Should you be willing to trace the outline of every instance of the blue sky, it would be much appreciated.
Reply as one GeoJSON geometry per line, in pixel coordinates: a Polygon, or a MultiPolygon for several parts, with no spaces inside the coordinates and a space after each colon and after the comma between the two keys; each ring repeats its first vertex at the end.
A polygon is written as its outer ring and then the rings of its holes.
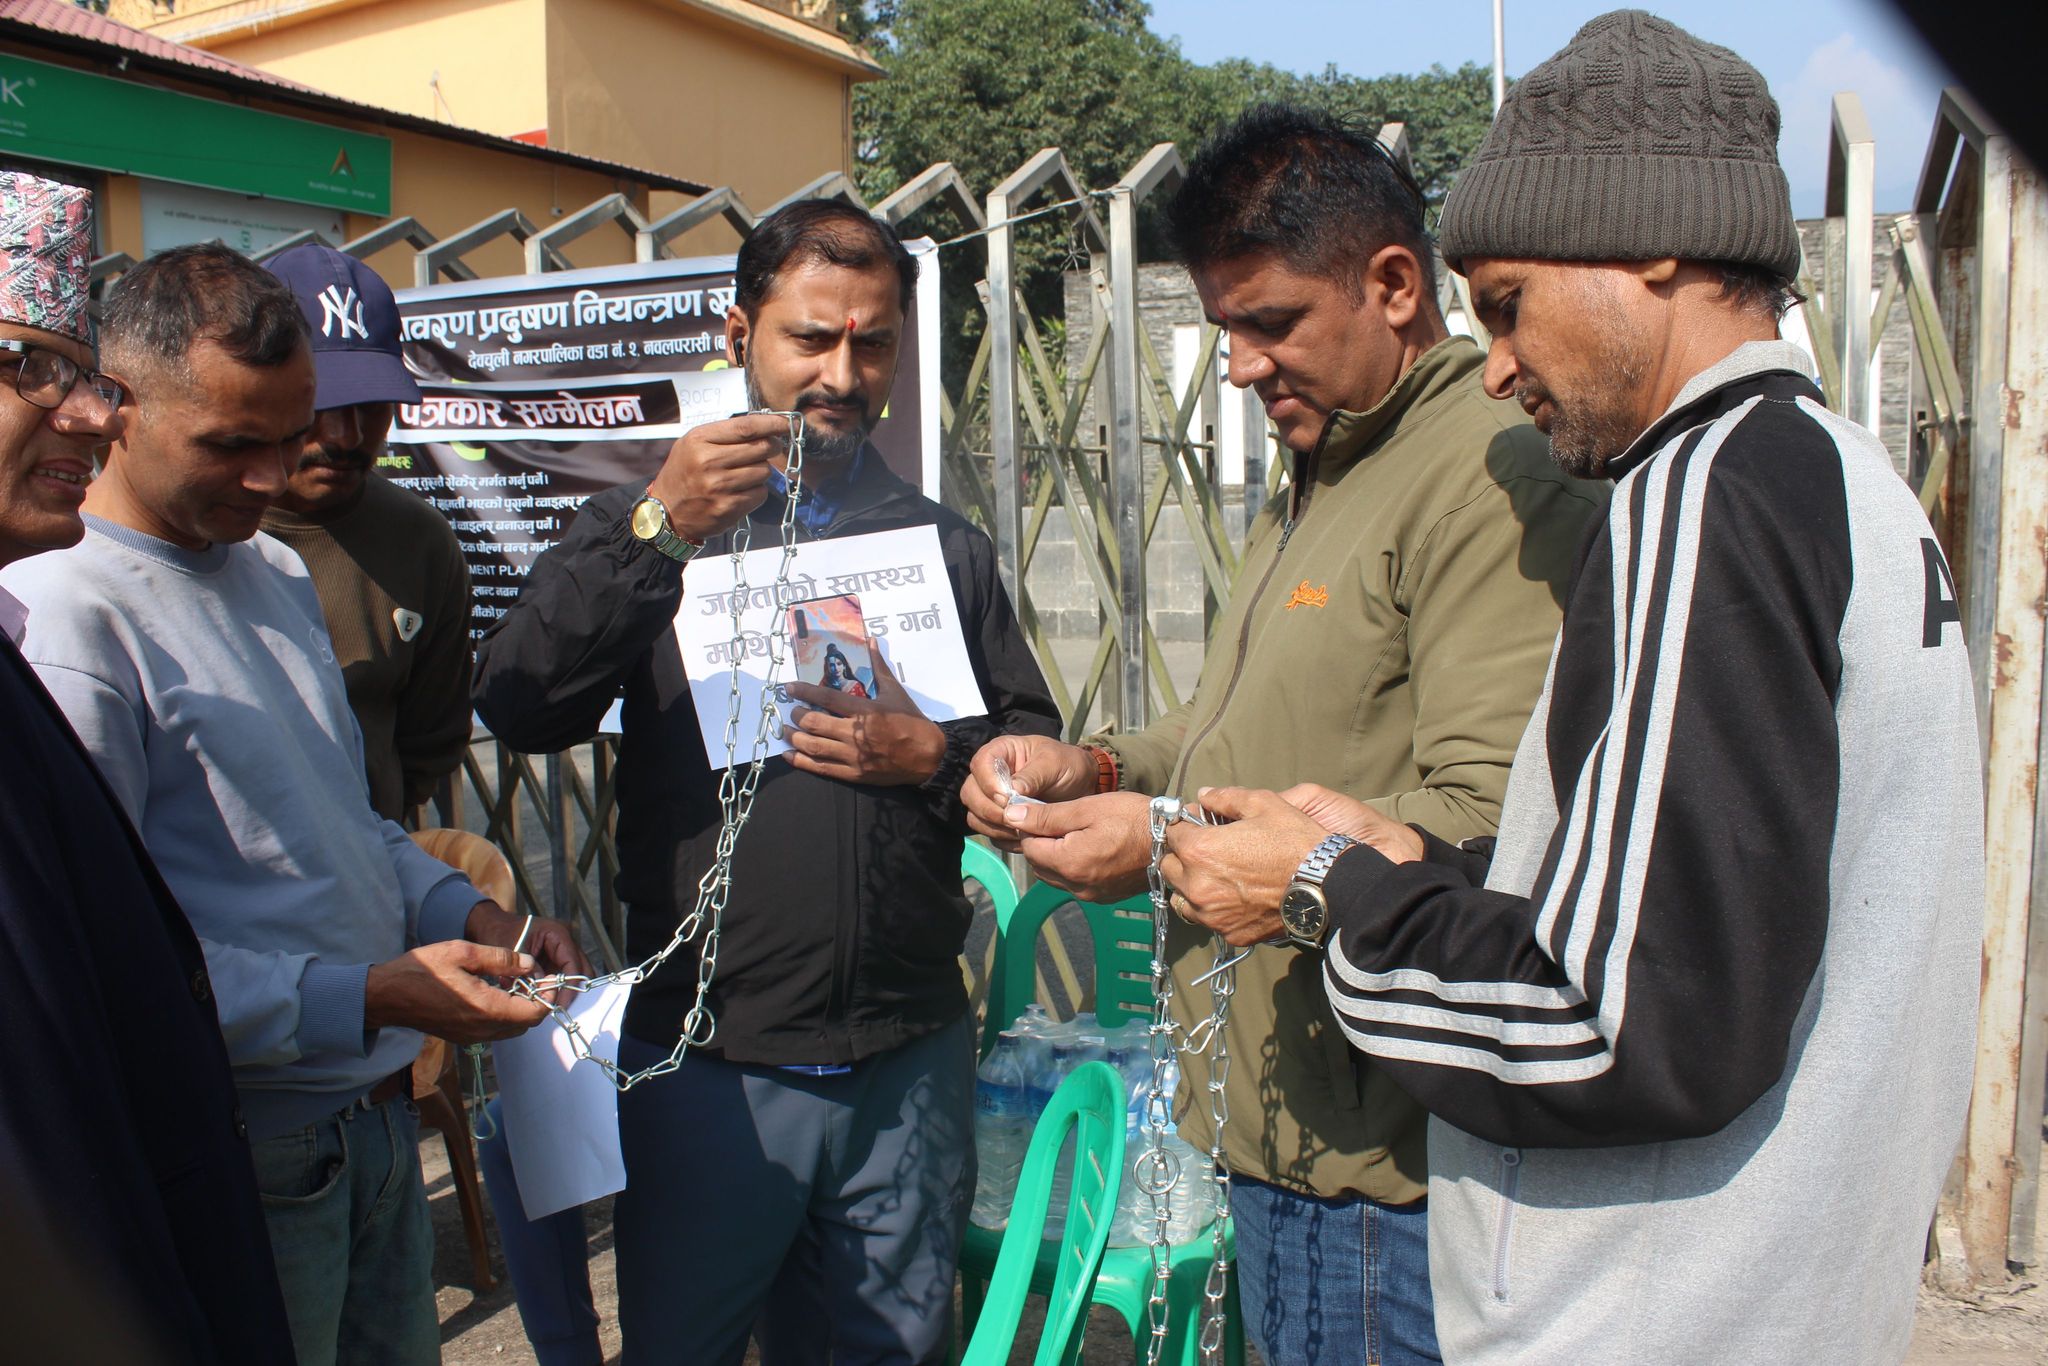
{"type": "MultiPolygon", "coordinates": [[[[1884,0],[1646,0],[1646,7],[1710,41],[1732,48],[1760,68],[1780,104],[1785,125],[1780,151],[1792,188],[1795,213],[1810,217],[1821,212],[1831,103],[1836,90],[1855,90],[1862,98],[1877,141],[1877,211],[1902,211],[1910,200],[1942,85],[1951,78],[1884,0]]],[[[1491,1],[1485,0],[1153,0],[1153,31],[1180,40],[1184,54],[1201,64],[1236,56],[1301,71],[1320,72],[1327,63],[1359,76],[1425,70],[1432,64],[1491,63],[1491,1]]],[[[1505,0],[1507,70],[1517,77],[1567,43],[1580,24],[1611,6],[1594,0],[1505,0]]]]}

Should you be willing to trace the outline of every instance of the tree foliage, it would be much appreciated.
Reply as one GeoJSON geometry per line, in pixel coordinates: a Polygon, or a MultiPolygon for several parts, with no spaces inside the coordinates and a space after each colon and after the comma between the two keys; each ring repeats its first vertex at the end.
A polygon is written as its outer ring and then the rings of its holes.
{"type": "Polygon", "coordinates": [[[1208,69],[1206,74],[1216,91],[1215,108],[1219,119],[1230,117],[1253,103],[1270,100],[1303,104],[1351,117],[1371,127],[1399,121],[1407,126],[1416,176],[1434,217],[1457,170],[1477,148],[1492,121],[1491,69],[1467,62],[1453,71],[1437,65],[1425,73],[1364,78],[1342,74],[1331,64],[1318,76],[1305,76],[1243,61],[1228,61],[1208,69]]]}
{"type": "MultiPolygon", "coordinates": [[[[1222,124],[1262,99],[1300,102],[1348,115],[1371,129],[1391,120],[1407,123],[1418,180],[1435,211],[1455,171],[1484,136],[1491,115],[1490,70],[1473,64],[1415,74],[1360,79],[1328,66],[1320,75],[1303,75],[1238,59],[1200,67],[1147,27],[1151,7],[1142,0],[868,0],[848,7],[846,29],[888,71],[888,78],[856,87],[854,117],[857,181],[871,203],[937,161],[954,162],[978,196],[985,194],[1041,148],[1057,145],[1086,189],[1107,188],[1157,142],[1174,141],[1185,155],[1222,124]]],[[[1040,317],[1057,308],[1060,270],[1075,262],[1076,245],[1062,218],[1026,224],[1019,232],[1019,278],[1027,298],[1040,317]]],[[[965,306],[965,298],[949,287],[949,313],[965,306]]]]}
{"type": "Polygon", "coordinates": [[[1144,27],[1148,7],[1134,0],[900,0],[876,56],[890,78],[858,87],[855,100],[856,140],[863,192],[884,192],[936,161],[952,161],[982,194],[1042,147],[1059,146],[1076,175],[1089,187],[1107,186],[1156,141],[1184,141],[1199,131],[1207,83],[1173,46],[1144,27]]]}

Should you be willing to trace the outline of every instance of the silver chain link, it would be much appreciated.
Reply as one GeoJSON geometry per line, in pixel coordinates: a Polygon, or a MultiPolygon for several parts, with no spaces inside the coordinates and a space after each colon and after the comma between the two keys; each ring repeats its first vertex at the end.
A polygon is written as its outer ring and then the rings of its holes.
{"type": "MultiPolygon", "coordinates": [[[[564,975],[517,980],[509,989],[513,994],[544,1003],[567,1037],[576,1058],[597,1064],[619,1091],[677,1070],[689,1048],[706,1046],[715,1036],[716,1019],[707,1001],[716,970],[723,916],[731,887],[731,861],[740,834],[748,822],[765,761],[763,754],[782,724],[777,704],[778,680],[786,658],[787,636],[776,630],[768,631],[769,651],[752,751],[743,761],[740,749],[742,659],[747,655],[742,613],[750,598],[744,560],[751,547],[750,522],[743,518],[732,534],[731,563],[733,586],[728,596],[732,634],[723,745],[726,763],[718,788],[722,822],[712,864],[700,878],[695,902],[663,949],[636,965],[598,976],[564,975]],[[635,985],[647,978],[685,945],[701,940],[696,991],[674,1048],[665,1060],[631,1073],[595,1052],[577,1021],[557,1003],[542,1001],[543,992],[588,992],[615,983],[635,985]]],[[[775,412],[789,422],[786,470],[788,490],[779,525],[781,550],[772,596],[779,607],[787,599],[796,547],[796,512],[800,497],[804,446],[803,418],[796,412],[775,412]]]]}
{"type": "Polygon", "coordinates": [[[1164,795],[1152,799],[1148,811],[1150,854],[1147,874],[1154,929],[1152,976],[1154,1003],[1150,1031],[1152,1071],[1144,1112],[1147,1146],[1134,1165],[1134,1180],[1151,1201],[1152,1231],[1149,1243],[1152,1279],[1147,1298],[1147,1366],[1159,1366],[1168,1336],[1167,1291],[1171,1275],[1171,1195],[1183,1186],[1181,1165],[1165,1145],[1173,1098],[1166,1092],[1166,1074],[1177,1059],[1207,1054],[1209,1060],[1208,1105],[1212,1126],[1209,1156],[1213,1170],[1212,1258],[1204,1286],[1205,1309],[1198,1344],[1203,1366],[1220,1366],[1224,1359],[1230,1265],[1230,1179],[1223,1146],[1229,1113],[1226,1091],[1230,1061],[1225,1033],[1234,987],[1235,967],[1244,955],[1218,940],[1215,966],[1202,976],[1210,988],[1210,1013],[1183,1036],[1170,1015],[1173,991],[1167,946],[1171,892],[1161,871],[1168,827],[1178,820],[1209,824],[1201,808],[1164,795]]]}

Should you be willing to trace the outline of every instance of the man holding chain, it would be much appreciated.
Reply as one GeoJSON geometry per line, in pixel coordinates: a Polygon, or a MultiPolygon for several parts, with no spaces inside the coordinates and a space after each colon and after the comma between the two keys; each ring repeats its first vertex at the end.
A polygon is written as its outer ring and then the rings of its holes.
{"type": "Polygon", "coordinates": [[[304,320],[290,291],[271,274],[217,243],[165,251],[127,272],[109,296],[102,325],[106,363],[130,386],[121,429],[84,498],[85,538],[78,545],[9,566],[0,579],[30,610],[22,651],[84,742],[197,930],[238,1086],[299,1361],[422,1363],[439,1358],[431,1224],[419,1171],[410,1071],[424,1030],[461,1042],[511,1038],[544,1017],[545,1007],[499,990],[493,978],[588,969],[566,926],[507,913],[371,809],[358,730],[315,592],[297,555],[257,530],[313,424],[315,373],[304,320]]]}
{"type": "Polygon", "coordinates": [[[1485,384],[1534,413],[1564,468],[1616,481],[1608,518],[1576,571],[1547,686],[1516,757],[1498,840],[1458,846],[1423,819],[1376,811],[1322,787],[1204,794],[1230,825],[1176,829],[1163,868],[1188,916],[1236,942],[1252,942],[1311,911],[1326,953],[1311,965],[1348,1040],[1430,1110],[1431,1259],[1446,1352],[1470,1362],[1898,1361],[1906,1354],[1928,1227],[1961,1130],[1970,1088],[1983,913],[1983,794],[1972,683],[1955,588],[1931,527],[1876,436],[1826,408],[1804,352],[1778,338],[1802,254],[1777,153],[1779,113],[1761,75],[1741,57],[1638,10],[1601,15],[1518,84],[1444,208],[1443,243],[1492,335],[1485,384]]]}
{"type": "MultiPolygon", "coordinates": [[[[893,383],[917,265],[887,226],[847,204],[812,199],[786,207],[756,227],[740,251],[725,336],[756,411],[693,429],[650,482],[598,494],[533,570],[518,602],[483,641],[475,691],[476,710],[503,742],[547,752],[589,739],[624,686],[618,837],[631,962],[668,943],[715,859],[724,821],[673,627],[691,557],[729,551],[731,527],[751,516],[754,546],[767,546],[792,497],[782,470],[790,410],[803,416],[802,471],[793,525],[804,540],[934,525],[987,715],[941,724],[925,718],[877,651],[874,698],[796,683],[790,754],[768,762],[731,863],[731,894],[708,998],[717,1032],[674,1070],[622,1092],[619,1113],[628,1184],[615,1204],[621,1329],[633,1360],[737,1364],[756,1333],[764,1362],[938,1362],[946,1350],[957,1248],[972,1197],[973,1032],[957,958],[971,917],[958,874],[964,819],[958,793],[973,753],[1000,733],[1053,734],[1058,718],[1000,585],[987,538],[898,479],[869,442],[893,383]]],[[[691,943],[633,990],[618,1063],[633,1073],[670,1057],[697,992],[700,943],[691,943]]],[[[741,753],[751,746],[755,719],[745,716],[741,753]]]]}
{"type": "MultiPolygon", "coordinates": [[[[1143,889],[1150,851],[1146,793],[1193,797],[1203,784],[1319,779],[1393,813],[1472,837],[1494,830],[1516,741],[1536,697],[1572,559],[1603,496],[1554,468],[1533,426],[1485,401],[1479,350],[1447,332],[1435,302],[1433,259],[1415,186],[1370,135],[1306,110],[1255,108],[1200,151],[1168,212],[1170,230],[1211,319],[1230,332],[1230,381],[1256,390],[1295,463],[1290,487],[1254,527],[1236,588],[1217,623],[1194,697],[1147,728],[1079,747],[1026,737],[1001,738],[978,755],[963,793],[976,828],[1027,856],[1042,876],[1095,902],[1143,889]],[[1015,791],[1053,805],[1009,805],[996,762],[1008,764],[1015,791]]],[[[1412,1362],[1436,1359],[1424,1237],[1424,1115],[1382,1070],[1358,1061],[1336,1029],[1309,955],[1276,945],[1241,962],[1224,1037],[1229,1057],[1225,1143],[1248,1332],[1268,1361],[1295,1363],[1412,1362]]],[[[1176,922],[1169,940],[1175,1015],[1184,1030],[1211,1014],[1211,936],[1176,922]]],[[[1200,1151],[1211,1147],[1206,1108],[1207,1060],[1183,1058],[1182,1131],[1200,1151]]]]}

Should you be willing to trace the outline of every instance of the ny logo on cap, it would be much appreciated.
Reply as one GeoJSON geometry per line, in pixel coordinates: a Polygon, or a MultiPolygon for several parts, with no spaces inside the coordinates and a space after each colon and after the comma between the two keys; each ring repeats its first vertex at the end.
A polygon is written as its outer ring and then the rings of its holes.
{"type": "Polygon", "coordinates": [[[339,326],[339,336],[345,340],[351,333],[367,341],[367,332],[363,317],[363,306],[353,286],[344,292],[337,286],[329,284],[319,296],[322,313],[321,330],[323,336],[332,337],[337,335],[334,327],[339,326]]]}

